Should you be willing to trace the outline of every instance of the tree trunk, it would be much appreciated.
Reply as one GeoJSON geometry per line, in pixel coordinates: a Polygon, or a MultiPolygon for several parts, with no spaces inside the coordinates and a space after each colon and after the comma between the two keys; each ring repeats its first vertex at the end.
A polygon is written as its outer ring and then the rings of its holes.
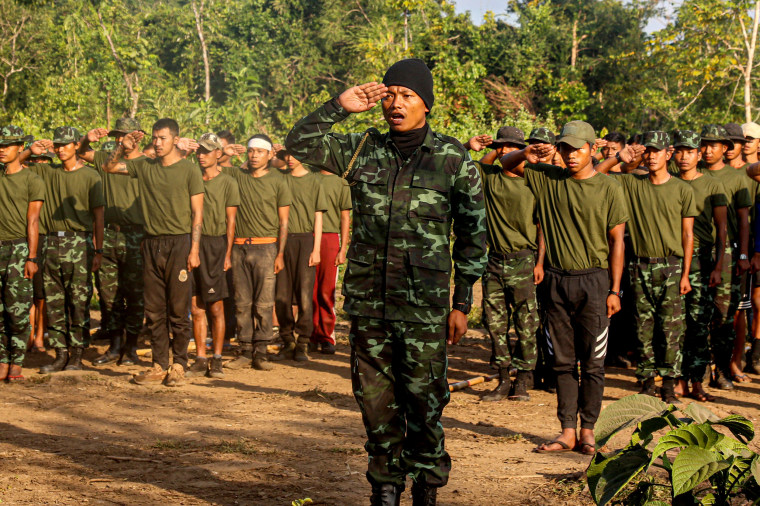
{"type": "Polygon", "coordinates": [[[404,53],[408,52],[409,30],[408,26],[409,10],[405,8],[404,15],[404,53]]]}
{"type": "Polygon", "coordinates": [[[752,32],[747,54],[747,62],[744,73],[744,96],[745,122],[752,122],[752,88],[751,81],[753,65],[754,55],[756,47],[758,31],[758,26],[760,19],[760,0],[756,0],[755,3],[752,32]]]}
{"type": "Polygon", "coordinates": [[[130,108],[129,115],[130,119],[135,117],[139,101],[139,94],[134,89],[132,82],[132,77],[128,74],[124,65],[120,57],[119,57],[112,39],[104,23],[99,9],[97,12],[99,22],[110,48],[115,61],[124,79],[128,94],[132,102],[130,108]]]}
{"type": "Polygon", "coordinates": [[[106,89],[106,122],[107,128],[111,129],[111,121],[112,117],[111,106],[111,93],[110,89],[106,89]]]}
{"type": "Polygon", "coordinates": [[[572,41],[570,62],[570,66],[574,69],[576,66],[577,57],[578,49],[579,42],[577,38],[577,34],[578,20],[574,19],[572,27],[572,41]]]}
{"type": "Polygon", "coordinates": [[[208,104],[210,100],[210,70],[208,50],[203,31],[203,19],[202,19],[205,0],[201,0],[199,8],[194,0],[191,5],[195,16],[196,26],[201,48],[204,67],[205,82],[204,95],[204,99],[207,104],[205,122],[208,125],[210,121],[210,111],[208,107],[208,104]]]}

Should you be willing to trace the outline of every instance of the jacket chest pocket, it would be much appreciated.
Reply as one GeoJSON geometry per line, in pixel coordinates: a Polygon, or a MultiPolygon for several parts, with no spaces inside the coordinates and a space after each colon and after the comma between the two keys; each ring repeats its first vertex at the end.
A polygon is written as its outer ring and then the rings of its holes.
{"type": "Polygon", "coordinates": [[[408,217],[437,221],[447,221],[450,210],[450,194],[451,178],[447,173],[431,170],[421,170],[417,169],[414,174],[411,186],[411,198],[408,217]]]}
{"type": "Polygon", "coordinates": [[[390,172],[388,169],[375,166],[366,166],[360,168],[355,171],[351,179],[353,208],[355,213],[369,215],[386,215],[388,212],[388,180],[390,176],[390,172]]]}
{"type": "Polygon", "coordinates": [[[448,307],[450,296],[450,282],[451,260],[447,252],[430,254],[426,251],[411,249],[409,253],[409,259],[411,275],[411,298],[414,304],[419,307],[448,307]]]}

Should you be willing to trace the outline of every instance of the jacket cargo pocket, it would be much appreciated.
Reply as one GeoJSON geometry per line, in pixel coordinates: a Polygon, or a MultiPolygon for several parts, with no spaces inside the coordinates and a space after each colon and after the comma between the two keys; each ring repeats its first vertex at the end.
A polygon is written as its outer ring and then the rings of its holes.
{"type": "Polygon", "coordinates": [[[388,200],[388,191],[387,186],[390,175],[390,170],[374,166],[365,166],[356,170],[351,178],[353,207],[356,213],[370,215],[382,215],[387,214],[388,200]]]}
{"type": "Polygon", "coordinates": [[[450,279],[451,261],[447,254],[435,254],[428,256],[423,256],[427,251],[411,250],[408,255],[413,279],[411,280],[412,290],[412,300],[415,305],[421,307],[448,307],[450,296],[450,279]]]}
{"type": "Polygon", "coordinates": [[[360,243],[351,243],[347,255],[348,264],[344,279],[343,291],[344,295],[365,298],[372,294],[375,289],[375,281],[377,277],[375,261],[377,252],[377,247],[360,243]]]}
{"type": "Polygon", "coordinates": [[[450,210],[449,196],[451,180],[450,176],[443,172],[417,169],[414,174],[412,184],[412,197],[409,209],[409,217],[438,221],[446,221],[450,210]]]}

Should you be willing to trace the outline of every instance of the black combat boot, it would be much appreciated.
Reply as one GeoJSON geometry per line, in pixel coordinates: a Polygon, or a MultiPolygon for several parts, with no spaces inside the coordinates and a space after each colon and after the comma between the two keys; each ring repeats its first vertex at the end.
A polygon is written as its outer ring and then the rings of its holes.
{"type": "Polygon", "coordinates": [[[82,358],[84,347],[71,347],[69,350],[69,357],[68,362],[64,369],[66,371],[77,371],[82,370],[82,358]]]}
{"type": "Polygon", "coordinates": [[[370,506],[399,506],[401,497],[404,487],[402,486],[396,486],[392,484],[382,484],[381,486],[372,486],[372,494],[370,498],[370,506]]]}
{"type": "MultiPolygon", "coordinates": [[[[266,354],[254,353],[252,357],[251,368],[262,371],[271,371],[274,367],[266,354]]],[[[271,358],[275,358],[272,355],[271,358]]]]}
{"type": "Polygon", "coordinates": [[[511,388],[511,378],[510,380],[508,369],[502,368],[499,371],[499,384],[492,392],[483,396],[481,400],[490,402],[499,401],[508,398],[511,388]]]}
{"type": "Polygon", "coordinates": [[[306,362],[310,360],[308,353],[307,354],[308,342],[304,339],[300,337],[294,349],[293,356],[293,360],[300,362],[306,362]]]}
{"type": "Polygon", "coordinates": [[[425,484],[415,482],[412,487],[413,506],[436,506],[437,487],[432,487],[425,484]]]}
{"type": "Polygon", "coordinates": [[[135,365],[140,362],[136,352],[137,348],[138,333],[131,333],[127,332],[126,337],[126,342],[120,353],[120,365],[135,365]]]}
{"type": "Polygon", "coordinates": [[[714,371],[713,377],[710,383],[710,386],[723,390],[734,390],[734,385],[730,378],[730,374],[718,367],[716,367],[714,371]]]}
{"type": "Polygon", "coordinates": [[[253,351],[251,343],[244,343],[237,358],[224,364],[224,367],[230,369],[237,369],[250,368],[252,364],[252,359],[253,351]]]}
{"type": "Polygon", "coordinates": [[[661,393],[661,397],[664,402],[670,404],[681,404],[681,401],[676,397],[675,392],[675,379],[673,378],[664,377],[662,382],[661,393]]]}
{"type": "Polygon", "coordinates": [[[656,396],[655,382],[654,378],[647,378],[642,381],[642,387],[638,394],[642,394],[652,396],[656,396]]]}
{"type": "Polygon", "coordinates": [[[529,401],[530,397],[528,390],[529,385],[531,385],[533,380],[533,375],[532,371],[526,371],[518,370],[516,378],[512,385],[508,398],[514,401],[529,401]]]}
{"type": "Polygon", "coordinates": [[[743,371],[752,374],[760,374],[760,340],[755,340],[753,341],[750,353],[747,359],[747,363],[743,371]]]}
{"type": "Polygon", "coordinates": [[[283,345],[280,349],[277,354],[269,356],[269,359],[273,361],[279,361],[287,359],[293,360],[296,348],[296,344],[294,340],[287,339],[283,339],[283,345]]]}
{"type": "Polygon", "coordinates": [[[95,366],[104,365],[119,360],[123,344],[122,334],[119,332],[115,332],[111,335],[109,347],[105,353],[91,362],[95,366]]]}
{"type": "Polygon", "coordinates": [[[39,371],[42,374],[46,374],[58,372],[63,370],[66,365],[68,361],[69,356],[67,348],[55,348],[55,352],[56,356],[55,360],[50,364],[42,367],[39,371]]]}

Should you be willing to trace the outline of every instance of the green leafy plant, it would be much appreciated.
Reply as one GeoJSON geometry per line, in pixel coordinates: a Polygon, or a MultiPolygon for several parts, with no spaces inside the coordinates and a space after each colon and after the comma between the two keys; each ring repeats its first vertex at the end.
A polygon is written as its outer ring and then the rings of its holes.
{"type": "Polygon", "coordinates": [[[605,505],[612,502],[630,505],[654,506],[667,503],[656,500],[659,492],[667,492],[676,504],[729,505],[734,500],[755,504],[760,503],[760,456],[750,450],[747,445],[754,437],[753,423],[741,416],[734,414],[721,419],[707,409],[695,403],[682,407],[667,404],[654,397],[636,394],[618,400],[603,410],[596,425],[597,447],[605,446],[616,434],[634,426],[628,444],[623,448],[608,452],[597,451],[586,471],[589,490],[596,504],[605,505]],[[655,433],[665,432],[656,442],[655,433]],[[729,432],[734,438],[720,432],[716,428],[729,432]]]}

